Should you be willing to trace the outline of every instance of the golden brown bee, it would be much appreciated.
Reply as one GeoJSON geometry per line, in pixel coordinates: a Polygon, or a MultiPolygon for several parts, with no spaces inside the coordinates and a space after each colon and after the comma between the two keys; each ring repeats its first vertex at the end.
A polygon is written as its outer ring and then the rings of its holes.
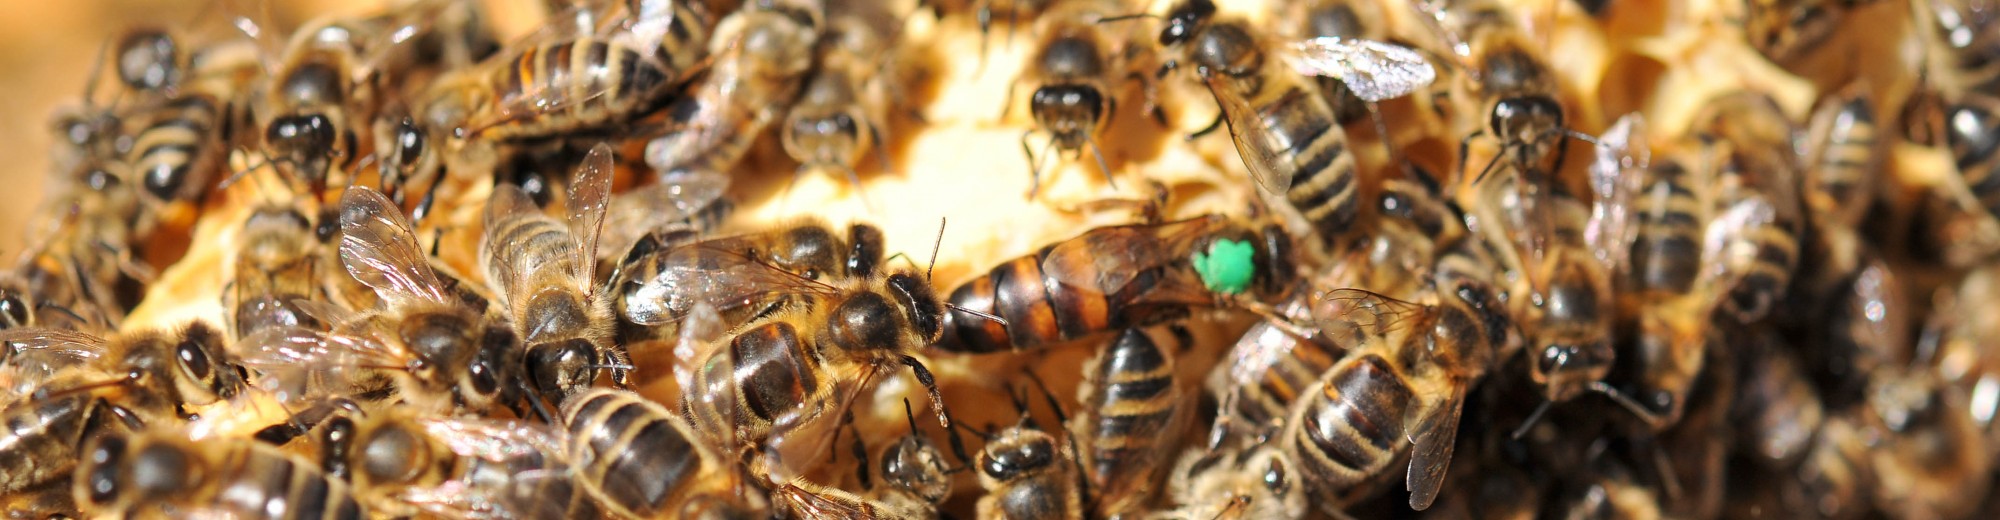
{"type": "Polygon", "coordinates": [[[317,235],[314,223],[296,208],[274,205],[261,207],[253,211],[243,224],[223,299],[229,331],[234,339],[241,340],[263,330],[288,327],[321,328],[325,325],[294,303],[298,300],[326,300],[321,282],[327,274],[321,270],[322,250],[326,246],[317,235]]]}
{"type": "Polygon", "coordinates": [[[716,60],[700,84],[666,108],[670,131],[649,141],[645,153],[646,163],[658,172],[663,183],[678,183],[726,175],[743,156],[763,129],[783,115],[783,106],[793,101],[811,65],[823,22],[817,9],[774,2],[751,6],[730,15],[719,23],[709,48],[716,60]]]}
{"type": "Polygon", "coordinates": [[[300,395],[281,395],[288,400],[322,392],[368,400],[400,400],[418,409],[441,412],[462,409],[482,411],[514,402],[520,356],[514,331],[441,281],[411,232],[408,221],[386,197],[368,187],[350,187],[341,199],[339,218],[342,231],[341,256],[349,274],[375,291],[382,305],[357,315],[329,305],[310,305],[309,311],[331,327],[328,331],[294,328],[276,329],[247,338],[241,348],[247,364],[263,373],[263,386],[284,386],[300,395]],[[299,390],[296,385],[316,380],[329,381],[299,390]]]}
{"type": "MultiPolygon", "coordinates": [[[[876,275],[884,256],[883,232],[870,224],[852,224],[843,238],[821,222],[808,221],[764,232],[674,244],[674,237],[645,235],[630,249],[609,283],[615,293],[612,305],[622,323],[665,330],[653,333],[672,335],[675,323],[689,314],[700,299],[676,298],[694,286],[703,292],[724,290],[725,285],[740,281],[712,278],[716,267],[739,262],[735,257],[747,257],[810,280],[857,280],[876,275]]],[[[712,303],[727,325],[740,324],[793,302],[802,295],[758,292],[741,294],[739,299],[712,303]]]]}
{"type": "Polygon", "coordinates": [[[1296,274],[1291,240],[1276,223],[1255,227],[1221,215],[1211,214],[1182,221],[1097,228],[1001,265],[954,290],[949,300],[958,310],[949,314],[996,314],[1001,320],[967,321],[948,315],[942,338],[934,346],[946,352],[969,353],[1034,350],[1056,343],[1171,320],[1196,309],[1258,306],[1284,296],[1296,274]]]}
{"type": "Polygon", "coordinates": [[[504,517],[571,517],[599,515],[594,503],[571,479],[567,449],[558,433],[539,426],[505,421],[420,416],[410,409],[389,408],[377,411],[336,415],[318,426],[317,437],[321,466],[332,478],[348,482],[357,500],[375,513],[395,516],[421,514],[467,517],[489,514],[504,517]]]}
{"type": "Polygon", "coordinates": [[[1494,330],[1488,320],[1500,302],[1475,280],[1463,279],[1460,286],[1441,286],[1431,295],[1437,303],[1423,304],[1408,302],[1357,289],[1338,289],[1321,296],[1311,313],[1333,342],[1349,348],[1346,354],[1293,404],[1282,438],[1283,446],[1294,453],[1316,490],[1325,496],[1352,498],[1410,449],[1407,483],[1412,509],[1424,510],[1435,499],[1451,459],[1464,398],[1469,387],[1482,379],[1507,332],[1494,330]]]}
{"type": "MultiPolygon", "coordinates": [[[[1019,422],[996,433],[980,434],[986,441],[972,461],[976,466],[980,485],[986,492],[977,502],[977,518],[988,520],[1020,518],[1083,518],[1086,511],[1082,496],[1083,479],[1077,461],[1077,446],[1073,440],[1065,441],[1040,428],[1029,414],[1027,394],[1017,395],[1010,386],[1009,396],[1020,415],[1019,422]]],[[[1057,403],[1051,395],[1048,400],[1053,408],[1057,403]]],[[[1063,415],[1060,409],[1053,409],[1059,418],[1063,415]]],[[[962,451],[959,458],[967,459],[962,451]]],[[[953,441],[955,450],[959,441],[953,441]]]]}
{"type": "MultiPolygon", "coordinates": [[[[431,89],[433,104],[446,99],[465,112],[440,128],[451,128],[456,137],[503,141],[539,139],[577,130],[600,128],[621,122],[653,106],[674,87],[686,81],[706,52],[699,43],[707,41],[713,21],[696,2],[625,1],[626,11],[601,26],[584,30],[572,24],[552,23],[492,56],[456,81],[442,80],[431,89]]],[[[599,14],[585,7],[578,12],[561,13],[557,18],[594,19],[599,14]]]]}
{"type": "Polygon", "coordinates": [[[371,56],[363,54],[366,43],[335,18],[322,18],[294,32],[278,60],[262,98],[259,127],[263,129],[263,145],[271,162],[286,167],[282,170],[316,196],[324,192],[331,174],[348,171],[360,159],[355,125],[364,123],[367,112],[355,112],[371,105],[373,93],[364,79],[371,56]]]}
{"type": "Polygon", "coordinates": [[[1304,76],[1336,77],[1363,101],[1374,102],[1405,95],[1435,80],[1435,71],[1421,54],[1401,46],[1361,39],[1315,38],[1278,45],[1239,20],[1214,21],[1216,7],[1211,0],[1188,0],[1170,11],[1158,42],[1178,56],[1165,62],[1164,69],[1177,68],[1183,60],[1191,63],[1221,108],[1217,123],[1226,122],[1238,153],[1260,190],[1270,199],[1283,198],[1281,209],[1292,211],[1322,240],[1332,244],[1356,220],[1361,204],[1355,158],[1331,108],[1304,76]]]}
{"type": "MultiPolygon", "coordinates": [[[[1940,75],[1955,87],[1974,92],[1995,92],[1995,88],[2000,86],[2000,68],[1993,67],[1993,58],[2000,55],[2000,32],[1987,13],[1994,7],[1984,0],[1927,0],[1923,2],[1912,2],[1911,6],[1915,13],[1914,20],[1929,21],[1926,50],[1942,51],[1942,62],[1949,74],[1940,75]]],[[[1854,4],[1859,2],[1838,2],[1843,5],[1854,4]]]]}
{"type": "Polygon", "coordinates": [[[748,495],[731,460],[710,450],[679,415],[632,392],[594,387],[564,403],[561,414],[568,436],[567,458],[575,465],[577,482],[609,513],[626,518],[689,514],[713,507],[736,511],[739,515],[762,511],[762,497],[748,495]]]}
{"type": "MultiPolygon", "coordinates": [[[[886,13],[843,12],[831,17],[818,45],[815,68],[798,93],[779,128],[782,147],[799,165],[794,177],[816,170],[843,172],[858,194],[860,182],[854,167],[871,148],[877,155],[882,169],[890,169],[883,130],[889,122],[891,88],[884,68],[893,49],[890,45],[891,29],[880,26],[889,21],[886,13]]],[[[862,11],[861,2],[849,2],[841,8],[862,11]]]]}
{"type": "Polygon", "coordinates": [[[1031,167],[1030,199],[1039,192],[1041,167],[1028,140],[1036,131],[1048,134],[1049,140],[1043,151],[1044,158],[1052,152],[1079,154],[1089,145],[1108,184],[1116,186],[1097,141],[1116,110],[1116,95],[1135,71],[1130,70],[1125,45],[1099,22],[1122,12],[1123,4],[1110,0],[1071,0],[1057,3],[1042,12],[1036,23],[1036,32],[1041,39],[1032,57],[1015,84],[1026,81],[1034,88],[1028,104],[1036,126],[1022,135],[1022,145],[1031,167]]]}
{"type": "Polygon", "coordinates": [[[541,396],[557,403],[594,383],[599,367],[611,366],[614,381],[623,384],[629,363],[621,347],[613,343],[615,323],[609,301],[598,297],[596,273],[596,244],[609,201],[614,164],[609,145],[597,144],[578,166],[568,187],[567,216],[563,222],[545,214],[517,186],[497,185],[488,203],[479,258],[481,269],[499,297],[525,348],[526,373],[541,396]]]}
{"type": "Polygon", "coordinates": [[[1080,408],[1067,430],[1079,439],[1079,455],[1091,491],[1095,515],[1109,518],[1143,511],[1158,491],[1172,453],[1194,415],[1189,395],[1176,379],[1174,352],[1182,352],[1193,347],[1193,336],[1178,325],[1151,329],[1128,328],[1084,365],[1083,382],[1078,391],[1080,408]]]}
{"type": "Polygon", "coordinates": [[[1745,229],[1740,239],[1755,243],[1755,262],[1746,267],[1726,306],[1740,321],[1752,321],[1767,315],[1791,285],[1791,279],[1799,261],[1800,244],[1806,222],[1798,189],[1801,175],[1792,143],[1796,132],[1792,123],[1769,96],[1751,91],[1740,91],[1713,98],[1695,117],[1689,132],[1712,143],[1723,158],[1716,175],[1714,200],[1720,209],[1750,203],[1768,206],[1768,224],[1745,229]]]}
{"type": "Polygon", "coordinates": [[[1884,153],[1878,145],[1878,128],[1870,93],[1864,85],[1856,84],[1827,99],[1814,112],[1808,126],[1807,157],[1802,165],[1805,203],[1821,226],[1857,227],[1869,211],[1876,190],[1875,183],[1883,164],[1884,153]]]}
{"type": "Polygon", "coordinates": [[[199,408],[234,398],[245,386],[239,369],[224,353],[221,334],[200,321],[173,332],[151,331],[132,332],[107,339],[85,333],[50,329],[11,329],[4,336],[11,354],[5,360],[6,375],[15,378],[9,388],[34,389],[6,405],[0,414],[10,426],[0,437],[0,446],[8,446],[12,456],[0,458],[0,491],[11,492],[67,476],[79,458],[82,443],[95,434],[120,428],[133,428],[149,422],[174,422],[193,416],[199,408]]]}
{"type": "Polygon", "coordinates": [[[1757,51],[1778,64],[1787,65],[1816,49],[1822,48],[1832,38],[1851,10],[1873,0],[1746,0],[1746,17],[1743,22],[1746,39],[1757,51]]]}
{"type": "Polygon", "coordinates": [[[74,497],[84,513],[95,516],[181,517],[210,515],[246,518],[309,518],[362,519],[367,514],[344,483],[331,478],[307,461],[254,441],[231,439],[207,439],[197,442],[172,429],[154,429],[130,435],[110,435],[92,441],[85,450],[87,461],[75,470],[74,497]]]}
{"type": "Polygon", "coordinates": [[[1170,486],[1179,506],[1161,517],[1182,520],[1289,519],[1304,518],[1308,512],[1306,482],[1300,479],[1299,467],[1287,453],[1274,444],[1264,443],[1244,448],[1232,447],[1205,453],[1191,451],[1184,454],[1175,467],[1170,486]]]}
{"type": "Polygon", "coordinates": [[[167,100],[160,107],[147,111],[150,118],[134,137],[133,152],[127,159],[140,177],[142,193],[149,197],[148,201],[157,204],[188,200],[198,200],[205,195],[224,159],[223,137],[220,133],[224,115],[223,108],[214,100],[199,93],[167,100]]]}
{"type": "MultiPolygon", "coordinates": [[[[1383,40],[1387,35],[1383,7],[1379,2],[1347,0],[1310,0],[1296,3],[1287,14],[1296,26],[1295,35],[1302,38],[1333,37],[1348,40],[1383,40]]],[[[1317,79],[1323,96],[1335,113],[1336,121],[1343,125],[1353,124],[1369,114],[1368,102],[1356,96],[1351,88],[1338,78],[1322,77],[1317,79]]]]}

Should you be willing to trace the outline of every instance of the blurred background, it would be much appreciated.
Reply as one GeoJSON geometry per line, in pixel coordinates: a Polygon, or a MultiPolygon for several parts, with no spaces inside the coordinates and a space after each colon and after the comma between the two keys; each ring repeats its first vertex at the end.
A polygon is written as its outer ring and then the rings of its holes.
{"type": "MultiPolygon", "coordinates": [[[[60,107],[82,105],[85,88],[101,46],[134,25],[163,25],[179,30],[194,27],[190,37],[200,41],[247,37],[226,24],[232,16],[268,17],[282,30],[289,30],[313,15],[365,12],[386,0],[75,0],[59,2],[5,1],[7,16],[0,16],[0,157],[7,158],[0,166],[0,189],[8,197],[0,205],[0,256],[20,251],[28,217],[40,202],[55,136],[50,129],[51,115],[60,107]]],[[[529,0],[482,0],[501,29],[518,28],[541,13],[536,3],[529,0]]],[[[99,87],[100,97],[109,98],[110,87],[99,87]]],[[[100,82],[115,81],[108,70],[100,82]]]]}

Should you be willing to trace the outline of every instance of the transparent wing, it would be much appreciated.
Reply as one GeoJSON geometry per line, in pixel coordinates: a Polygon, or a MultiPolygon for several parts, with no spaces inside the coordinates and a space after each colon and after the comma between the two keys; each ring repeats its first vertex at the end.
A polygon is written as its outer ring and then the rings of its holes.
{"type": "MultiPolygon", "coordinates": [[[[1307,338],[1301,338],[1267,320],[1259,320],[1249,328],[1227,354],[1227,361],[1230,381],[1240,386],[1257,384],[1269,369],[1290,356],[1302,341],[1312,341],[1307,338]]],[[[1304,290],[1300,290],[1297,296],[1276,309],[1284,316],[1302,324],[1311,318],[1311,308],[1307,303],[1304,290]]]]}
{"type": "Polygon", "coordinates": [[[635,48],[647,53],[654,53],[671,30],[674,19],[674,4],[676,0],[635,0],[627,3],[628,10],[622,22],[624,30],[618,32],[617,36],[635,48]]]}
{"type": "Polygon", "coordinates": [[[1320,37],[1288,43],[1279,54],[1295,71],[1305,75],[1337,77],[1343,81],[1357,97],[1370,102],[1378,102],[1407,95],[1436,81],[1436,70],[1422,54],[1408,47],[1370,40],[1332,37],[1320,37]]]}
{"type": "Polygon", "coordinates": [[[1312,317],[1321,330],[1335,343],[1347,348],[1352,348],[1385,338],[1392,333],[1409,330],[1412,326],[1423,325],[1432,311],[1424,305],[1400,300],[1362,289],[1344,288],[1330,291],[1324,294],[1313,304],[1312,317]]]}
{"type": "Polygon", "coordinates": [[[1448,399],[1438,403],[1423,417],[1412,431],[1413,450],[1406,477],[1406,488],[1411,494],[1409,506],[1420,511],[1428,508],[1435,499],[1445,479],[1455,448],[1455,441],[1462,412],[1466,386],[1463,382],[1454,381],[1448,399]]]}
{"type": "Polygon", "coordinates": [[[482,266],[490,284],[502,299],[512,296],[525,266],[530,274],[543,256],[532,254],[502,254],[503,250],[522,246],[495,240],[495,234],[514,220],[541,217],[541,210],[521,188],[512,184],[496,184],[489,198],[484,216],[485,235],[482,239],[482,266]]]}
{"type": "Polygon", "coordinates": [[[1227,218],[1219,215],[1209,215],[1191,219],[1161,224],[1116,226],[1097,228],[1053,246],[1041,263],[1043,275],[1080,291],[1114,295],[1142,273],[1178,262],[1188,262],[1196,250],[1196,243],[1231,225],[1227,218]]]}
{"type": "Polygon", "coordinates": [[[596,247],[604,222],[610,199],[614,169],[613,153],[608,144],[599,143],[590,150],[581,164],[577,166],[568,188],[568,205],[567,224],[572,236],[579,240],[578,257],[573,265],[579,272],[573,274],[577,280],[589,280],[593,278],[596,261],[596,247]]]}
{"type": "Polygon", "coordinates": [[[1771,232],[1776,225],[1776,210],[1768,201],[1760,197],[1751,197],[1740,200],[1712,218],[1705,230],[1702,251],[1702,265],[1706,266],[1699,279],[1697,287],[1707,288],[1717,297],[1730,291],[1755,266],[1760,245],[1755,239],[1755,234],[1771,232]]]}
{"type": "Polygon", "coordinates": [[[685,245],[665,252],[657,273],[639,286],[627,299],[626,317],[641,325],[659,325],[681,320],[698,304],[708,304],[720,312],[800,294],[830,296],[837,292],[834,287],[785,270],[749,255],[749,249],[740,238],[725,238],[685,245]]]}
{"type": "MultiPolygon", "coordinates": [[[[617,195],[611,199],[600,237],[598,249],[611,255],[624,254],[643,235],[697,220],[696,215],[720,200],[729,183],[727,174],[706,173],[690,174],[675,181],[662,179],[662,183],[646,185],[617,195]]],[[[707,225],[707,219],[702,217],[702,227],[707,225]]]]}
{"type": "Polygon", "coordinates": [[[1589,168],[1590,185],[1594,195],[1589,219],[1584,228],[1585,239],[1601,262],[1613,273],[1625,263],[1634,236],[1631,218],[1633,201],[1644,188],[1645,171],[1650,165],[1650,148],[1648,144],[1644,118],[1637,112],[1622,117],[1597,140],[1594,159],[1589,168]]]}
{"type": "Polygon", "coordinates": [[[563,461],[564,444],[560,434],[544,425],[507,420],[465,418],[426,417],[419,420],[428,433],[460,456],[473,457],[488,461],[504,463],[524,461],[537,461],[543,465],[560,465],[563,461]]]}
{"type": "Polygon", "coordinates": [[[320,323],[330,326],[337,326],[355,321],[361,317],[352,311],[340,306],[328,302],[299,298],[291,301],[294,306],[302,312],[320,323]]]}
{"type": "Polygon", "coordinates": [[[1203,78],[1218,104],[1240,157],[1256,183],[1268,196],[1281,197],[1289,190],[1297,166],[1284,156],[1291,146],[1284,136],[1268,131],[1262,120],[1262,116],[1235,87],[1228,85],[1217,74],[1203,74],[1203,78]]]}
{"type": "Polygon", "coordinates": [[[31,328],[18,328],[0,331],[0,342],[6,345],[7,351],[0,354],[0,380],[17,395],[27,395],[62,369],[89,364],[103,358],[106,352],[106,343],[104,339],[85,333],[59,329],[31,328]]]}
{"type": "Polygon", "coordinates": [[[772,500],[780,508],[799,518],[824,518],[869,519],[882,517],[867,500],[842,489],[821,486],[802,481],[805,486],[795,483],[780,486],[772,492],[772,500]]]}
{"type": "Polygon", "coordinates": [[[411,227],[399,207],[379,192],[364,186],[352,186],[344,193],[341,200],[340,215],[343,236],[340,247],[340,256],[349,273],[361,283],[374,289],[378,295],[393,306],[414,300],[444,303],[448,301],[423,249],[418,245],[411,227]]]}
{"type": "Polygon", "coordinates": [[[343,379],[352,371],[373,369],[404,370],[408,359],[402,352],[376,340],[295,327],[264,329],[241,340],[236,348],[241,364],[257,372],[256,387],[276,393],[280,402],[293,402],[311,397],[324,391],[320,382],[343,379]]]}

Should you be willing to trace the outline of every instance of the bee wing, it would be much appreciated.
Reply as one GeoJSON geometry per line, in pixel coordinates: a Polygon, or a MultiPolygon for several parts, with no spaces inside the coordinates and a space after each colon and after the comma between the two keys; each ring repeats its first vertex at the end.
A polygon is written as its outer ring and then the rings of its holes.
{"type": "Polygon", "coordinates": [[[721,312],[797,294],[828,296],[837,293],[834,287],[782,269],[748,255],[736,239],[719,239],[680,246],[667,252],[660,271],[642,284],[627,301],[627,317],[642,325],[659,325],[682,320],[697,304],[706,303],[721,312]]]}
{"type": "Polygon", "coordinates": [[[864,499],[847,491],[836,488],[814,486],[820,489],[809,490],[794,483],[780,486],[772,492],[772,500],[781,508],[789,511],[794,516],[800,518],[825,518],[868,519],[881,517],[871,508],[867,507],[864,499]]]}
{"type": "Polygon", "coordinates": [[[1700,275],[1696,286],[1708,289],[1713,299],[1731,291],[1755,265],[1760,247],[1752,236],[1776,226],[1776,210],[1769,201],[1761,197],[1748,197],[1739,201],[1712,218],[1704,231],[1702,254],[1702,265],[1707,266],[1700,275]]]}
{"type": "MultiPolygon", "coordinates": [[[[1228,366],[1230,381],[1236,384],[1235,389],[1247,385],[1257,384],[1266,371],[1288,357],[1301,342],[1314,339],[1297,337],[1290,331],[1264,320],[1259,320],[1250,327],[1228,353],[1228,366]]],[[[1304,322],[1311,318],[1311,309],[1303,298],[1293,298],[1277,309],[1279,313],[1297,322],[1304,322]]],[[[1300,289],[1299,293],[1302,297],[1306,291],[1300,289]]]]}
{"type": "Polygon", "coordinates": [[[1437,403],[1420,421],[1414,430],[1412,457],[1407,470],[1406,488],[1411,494],[1409,504],[1412,509],[1421,511],[1428,508],[1435,499],[1443,483],[1454,452],[1456,435],[1462,414],[1466,384],[1455,381],[1448,400],[1437,403]]]}
{"type": "Polygon", "coordinates": [[[439,440],[456,454],[498,463],[529,461],[544,465],[562,466],[563,442],[557,433],[546,426],[509,420],[441,417],[425,417],[419,421],[432,437],[439,440]]]}
{"type": "Polygon", "coordinates": [[[0,381],[6,381],[5,386],[16,391],[15,395],[26,395],[57,372],[67,368],[88,364],[104,357],[106,350],[106,340],[87,333],[58,329],[32,328],[19,328],[0,331],[0,342],[7,344],[7,351],[0,354],[0,381]]]}
{"type": "Polygon", "coordinates": [[[1423,55],[1411,48],[1372,40],[1320,37],[1288,43],[1279,54],[1296,72],[1304,75],[1338,77],[1358,97],[1369,102],[1378,102],[1407,95],[1435,81],[1437,72],[1423,55]]]}
{"type": "Polygon", "coordinates": [[[281,402],[306,397],[308,382],[325,373],[336,373],[351,369],[365,369],[376,368],[401,370],[405,365],[405,357],[391,347],[373,339],[325,332],[297,327],[283,327],[262,330],[238,342],[236,349],[243,366],[258,371],[257,387],[280,392],[281,402]],[[284,395],[293,392],[300,395],[284,395]]]}
{"type": "Polygon", "coordinates": [[[596,260],[596,246],[605,218],[610,198],[614,170],[613,153],[608,144],[600,142],[589,151],[582,163],[578,165],[568,188],[568,207],[567,224],[572,235],[580,241],[574,267],[580,271],[574,274],[576,280],[591,280],[594,276],[596,260]]]}
{"type": "Polygon", "coordinates": [[[298,298],[290,301],[296,308],[317,322],[331,326],[336,326],[354,321],[359,318],[359,315],[343,307],[327,302],[302,298],[298,298]]]}
{"type": "Polygon", "coordinates": [[[1430,309],[1421,304],[1400,300],[1363,289],[1344,288],[1333,290],[1321,295],[1312,308],[1313,319],[1323,333],[1328,334],[1336,344],[1351,349],[1370,341],[1379,341],[1394,332],[1405,330],[1417,324],[1430,314],[1430,309]]]}
{"type": "Polygon", "coordinates": [[[1045,276],[1078,290],[1106,294],[1115,294],[1142,273],[1177,262],[1188,261],[1195,250],[1194,243],[1209,236],[1216,230],[1228,225],[1228,219],[1217,214],[1162,224],[1115,226],[1094,229],[1055,245],[1044,258],[1040,266],[1045,276]]]}
{"type": "Polygon", "coordinates": [[[1290,146],[1283,136],[1266,131],[1259,112],[1233,87],[1222,83],[1222,79],[1214,74],[1203,74],[1203,78],[1219,106],[1240,157],[1256,183],[1266,194],[1281,197],[1289,190],[1296,167],[1291,161],[1284,159],[1284,153],[1290,146]]]}
{"type": "Polygon", "coordinates": [[[351,276],[376,291],[378,295],[393,306],[414,300],[424,300],[441,303],[450,302],[440,289],[441,284],[414,235],[400,208],[379,192],[364,186],[353,186],[346,190],[340,202],[340,221],[343,229],[339,255],[351,276]]]}
{"type": "Polygon", "coordinates": [[[1600,261],[1605,263],[1610,272],[1617,272],[1629,253],[1634,234],[1631,219],[1633,201],[1643,189],[1644,173],[1650,162],[1650,148],[1648,144],[1644,118],[1639,113],[1631,113],[1622,117],[1598,139],[1594,159],[1589,168],[1590,185],[1594,195],[1590,217],[1584,228],[1585,237],[1600,261]]]}

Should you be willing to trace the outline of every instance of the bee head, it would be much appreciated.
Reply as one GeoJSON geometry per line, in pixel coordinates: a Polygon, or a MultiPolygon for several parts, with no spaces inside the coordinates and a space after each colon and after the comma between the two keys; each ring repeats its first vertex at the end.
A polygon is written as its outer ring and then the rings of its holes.
{"type": "Polygon", "coordinates": [[[902,272],[889,275],[886,280],[886,286],[902,308],[907,310],[910,325],[920,332],[926,343],[933,342],[941,335],[945,309],[941,300],[937,297],[928,281],[912,273],[902,272]]]}
{"type": "Polygon", "coordinates": [[[1094,86],[1079,84],[1050,84],[1039,88],[1032,94],[1030,105],[1031,114],[1040,126],[1047,128],[1054,134],[1059,146],[1068,149],[1079,149],[1099,125],[1108,120],[1104,117],[1109,108],[1107,98],[1094,86]]]}
{"type": "Polygon", "coordinates": [[[234,368],[223,348],[223,341],[220,333],[206,323],[197,321],[190,324],[183,331],[173,348],[174,364],[179,377],[175,378],[180,397],[183,403],[200,405],[233,398],[246,386],[242,373],[234,368]]]}

